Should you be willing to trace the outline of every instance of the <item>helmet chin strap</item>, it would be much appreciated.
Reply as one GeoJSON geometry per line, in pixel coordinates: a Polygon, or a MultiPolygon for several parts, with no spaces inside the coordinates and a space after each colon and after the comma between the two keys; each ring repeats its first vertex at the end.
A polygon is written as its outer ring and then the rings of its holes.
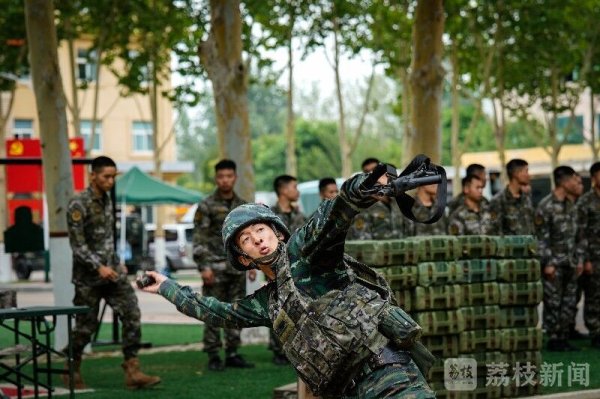
{"type": "Polygon", "coordinates": [[[253,258],[244,252],[240,254],[250,260],[249,266],[255,269],[259,269],[258,265],[260,264],[269,266],[273,264],[280,256],[283,252],[284,242],[280,240],[275,251],[268,255],[261,257],[257,258],[253,258]]]}

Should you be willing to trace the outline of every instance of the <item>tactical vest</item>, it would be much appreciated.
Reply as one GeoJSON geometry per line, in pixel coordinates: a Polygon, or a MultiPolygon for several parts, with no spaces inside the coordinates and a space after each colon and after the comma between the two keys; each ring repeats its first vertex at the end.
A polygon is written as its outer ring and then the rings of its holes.
{"type": "MultiPolygon", "coordinates": [[[[363,363],[388,343],[389,339],[379,332],[379,325],[382,318],[390,313],[391,308],[400,309],[391,305],[385,295],[360,283],[361,278],[351,273],[349,285],[340,290],[333,290],[317,299],[309,298],[298,290],[293,281],[286,248],[279,260],[276,281],[277,289],[272,291],[269,303],[269,313],[273,323],[273,330],[281,342],[283,351],[302,379],[315,395],[341,396],[352,380],[362,369],[363,363]]],[[[420,333],[420,327],[407,315],[412,323],[409,328],[414,332],[409,335],[413,338],[420,333]]],[[[402,328],[408,325],[407,320],[402,320],[402,328]]]]}

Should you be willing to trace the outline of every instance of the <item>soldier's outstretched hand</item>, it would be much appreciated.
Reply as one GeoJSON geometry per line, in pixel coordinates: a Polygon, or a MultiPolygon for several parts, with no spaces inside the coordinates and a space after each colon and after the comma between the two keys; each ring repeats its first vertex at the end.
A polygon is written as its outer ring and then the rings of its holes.
{"type": "Polygon", "coordinates": [[[154,271],[146,271],[144,277],[143,275],[142,279],[147,276],[151,277],[154,281],[152,284],[145,286],[141,288],[140,289],[146,292],[153,293],[157,293],[160,285],[169,278],[164,275],[154,271]]]}

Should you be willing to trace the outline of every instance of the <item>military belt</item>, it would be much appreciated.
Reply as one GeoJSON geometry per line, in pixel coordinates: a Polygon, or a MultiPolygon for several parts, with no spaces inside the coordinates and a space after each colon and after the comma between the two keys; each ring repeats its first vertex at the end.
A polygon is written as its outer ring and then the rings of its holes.
{"type": "Polygon", "coordinates": [[[347,389],[348,394],[356,387],[359,382],[374,371],[386,365],[395,364],[409,364],[411,357],[408,352],[396,349],[392,344],[388,344],[380,348],[378,352],[365,360],[360,370],[357,374],[351,381],[347,389]]]}

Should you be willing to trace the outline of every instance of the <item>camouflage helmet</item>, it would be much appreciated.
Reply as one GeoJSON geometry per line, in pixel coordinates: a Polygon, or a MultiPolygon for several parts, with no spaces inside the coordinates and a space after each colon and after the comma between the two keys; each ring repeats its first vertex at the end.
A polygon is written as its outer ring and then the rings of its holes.
{"type": "Polygon", "coordinates": [[[258,223],[263,223],[274,226],[280,232],[284,235],[284,241],[287,241],[291,234],[281,219],[265,205],[253,203],[248,203],[239,206],[232,210],[227,216],[224,221],[222,229],[222,238],[229,263],[238,270],[243,271],[249,270],[238,261],[238,252],[234,247],[236,234],[242,229],[250,225],[258,223]]]}

